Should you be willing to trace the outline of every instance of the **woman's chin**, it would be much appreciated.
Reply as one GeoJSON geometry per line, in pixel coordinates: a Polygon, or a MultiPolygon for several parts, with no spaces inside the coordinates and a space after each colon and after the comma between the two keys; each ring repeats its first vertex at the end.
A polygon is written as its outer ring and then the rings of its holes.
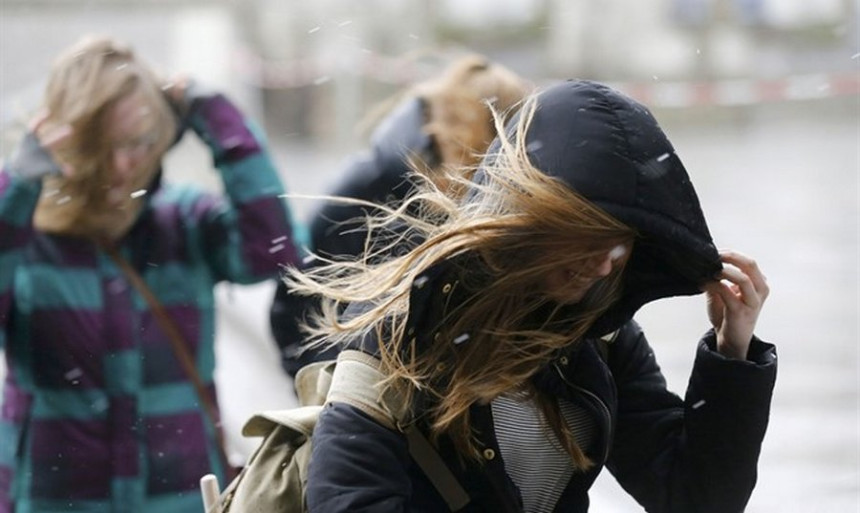
{"type": "Polygon", "coordinates": [[[106,204],[109,209],[118,210],[124,210],[136,206],[140,201],[140,197],[144,195],[127,190],[118,188],[108,191],[106,198],[106,204]]]}

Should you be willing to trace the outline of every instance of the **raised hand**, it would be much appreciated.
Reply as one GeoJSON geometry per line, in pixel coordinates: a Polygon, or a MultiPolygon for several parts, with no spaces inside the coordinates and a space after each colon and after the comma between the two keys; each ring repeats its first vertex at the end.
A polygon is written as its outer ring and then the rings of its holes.
{"type": "Polygon", "coordinates": [[[164,83],[161,88],[168,101],[180,117],[184,117],[187,113],[188,109],[186,93],[190,83],[190,78],[184,74],[177,74],[171,78],[168,82],[164,83]]]}
{"type": "Polygon", "coordinates": [[[769,292],[767,281],[753,258],[731,250],[725,250],[720,252],[724,267],[718,279],[702,286],[708,298],[708,314],[717,336],[717,350],[725,356],[738,359],[746,359],[758,317],[769,292]]]}
{"type": "Polygon", "coordinates": [[[28,124],[28,131],[21,143],[5,165],[11,174],[27,179],[40,179],[45,176],[58,175],[72,176],[75,171],[70,165],[55,156],[70,143],[75,130],[68,124],[57,124],[48,122],[49,115],[48,111],[39,111],[28,124]]]}

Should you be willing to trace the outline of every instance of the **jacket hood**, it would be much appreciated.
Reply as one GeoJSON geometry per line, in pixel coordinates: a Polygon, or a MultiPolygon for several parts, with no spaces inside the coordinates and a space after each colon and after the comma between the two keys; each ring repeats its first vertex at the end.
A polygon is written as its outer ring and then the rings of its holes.
{"type": "MultiPolygon", "coordinates": [[[[604,85],[589,81],[566,81],[539,92],[536,110],[527,134],[528,154],[532,164],[543,172],[561,179],[586,198],[616,218],[640,232],[625,272],[623,297],[592,327],[591,334],[603,334],[617,329],[647,302],[665,297],[699,294],[701,284],[714,278],[723,267],[710,234],[696,193],[685,168],[668,139],[649,110],[634,100],[604,85]]],[[[508,126],[515,126],[516,116],[508,126]]]]}
{"type": "Polygon", "coordinates": [[[420,97],[410,97],[403,101],[383,119],[372,133],[370,141],[374,157],[379,168],[397,170],[404,174],[409,170],[408,157],[413,155],[432,166],[438,158],[435,154],[432,137],[423,130],[426,122],[425,103],[420,97]]]}

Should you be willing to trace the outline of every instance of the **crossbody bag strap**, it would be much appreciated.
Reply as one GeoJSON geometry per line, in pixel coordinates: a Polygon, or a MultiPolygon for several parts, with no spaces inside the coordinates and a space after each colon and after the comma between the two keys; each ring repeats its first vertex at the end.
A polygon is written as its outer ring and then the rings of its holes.
{"type": "Polygon", "coordinates": [[[452,512],[457,512],[470,503],[470,497],[440,455],[420,430],[413,425],[406,428],[405,433],[408,443],[410,454],[443,498],[452,512]]]}
{"type": "Polygon", "coordinates": [[[214,401],[210,395],[197,370],[195,362],[189,350],[188,345],[175,322],[168,314],[163,306],[139,274],[114,246],[103,245],[103,249],[114,262],[124,273],[134,287],[147,303],[159,325],[167,336],[173,350],[181,366],[193,385],[215,435],[220,460],[228,479],[235,477],[226,452],[224,436],[220,426],[218,411],[214,401]]]}
{"type": "Polygon", "coordinates": [[[410,411],[409,406],[396,394],[388,390],[383,393],[380,389],[380,384],[386,377],[380,368],[381,360],[363,352],[354,350],[344,350],[339,355],[326,401],[342,402],[354,406],[367,414],[377,422],[391,429],[403,432],[407,439],[410,454],[446,502],[450,510],[456,512],[466,506],[470,501],[470,497],[440,455],[421,431],[413,424],[404,427],[410,411]]]}

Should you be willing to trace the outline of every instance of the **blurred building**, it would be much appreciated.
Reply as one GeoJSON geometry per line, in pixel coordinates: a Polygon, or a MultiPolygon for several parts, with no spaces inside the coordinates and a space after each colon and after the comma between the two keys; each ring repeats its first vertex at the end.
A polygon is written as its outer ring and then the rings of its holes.
{"type": "MultiPolygon", "coordinates": [[[[263,91],[268,113],[278,113],[274,126],[281,133],[313,136],[347,142],[355,139],[352,129],[368,106],[403,86],[433,73],[449,55],[471,50],[483,53],[537,82],[574,77],[620,82],[633,93],[652,83],[705,82],[748,80],[771,80],[764,87],[793,87],[772,81],[801,75],[855,71],[859,61],[848,58],[857,51],[857,3],[847,0],[652,0],[632,3],[619,0],[383,0],[356,2],[333,0],[311,3],[277,0],[259,0],[247,27],[254,35],[248,58],[248,73],[263,91]]],[[[807,87],[831,87],[820,81],[807,87]]],[[[855,80],[846,89],[857,93],[855,80]]]]}
{"type": "MultiPolygon", "coordinates": [[[[434,73],[453,54],[466,51],[482,52],[537,82],[574,77],[614,81],[636,94],[640,86],[730,80],[771,80],[798,75],[856,72],[858,40],[857,0],[652,0],[637,2],[618,0],[342,0],[213,0],[4,0],[0,7],[0,122],[7,133],[38,101],[44,77],[53,54],[85,32],[104,32],[128,40],[168,72],[187,71],[229,91],[265,119],[273,136],[347,146],[356,141],[355,127],[369,107],[404,86],[434,73]]],[[[648,99],[654,104],[677,93],[671,87],[648,99]]]]}

